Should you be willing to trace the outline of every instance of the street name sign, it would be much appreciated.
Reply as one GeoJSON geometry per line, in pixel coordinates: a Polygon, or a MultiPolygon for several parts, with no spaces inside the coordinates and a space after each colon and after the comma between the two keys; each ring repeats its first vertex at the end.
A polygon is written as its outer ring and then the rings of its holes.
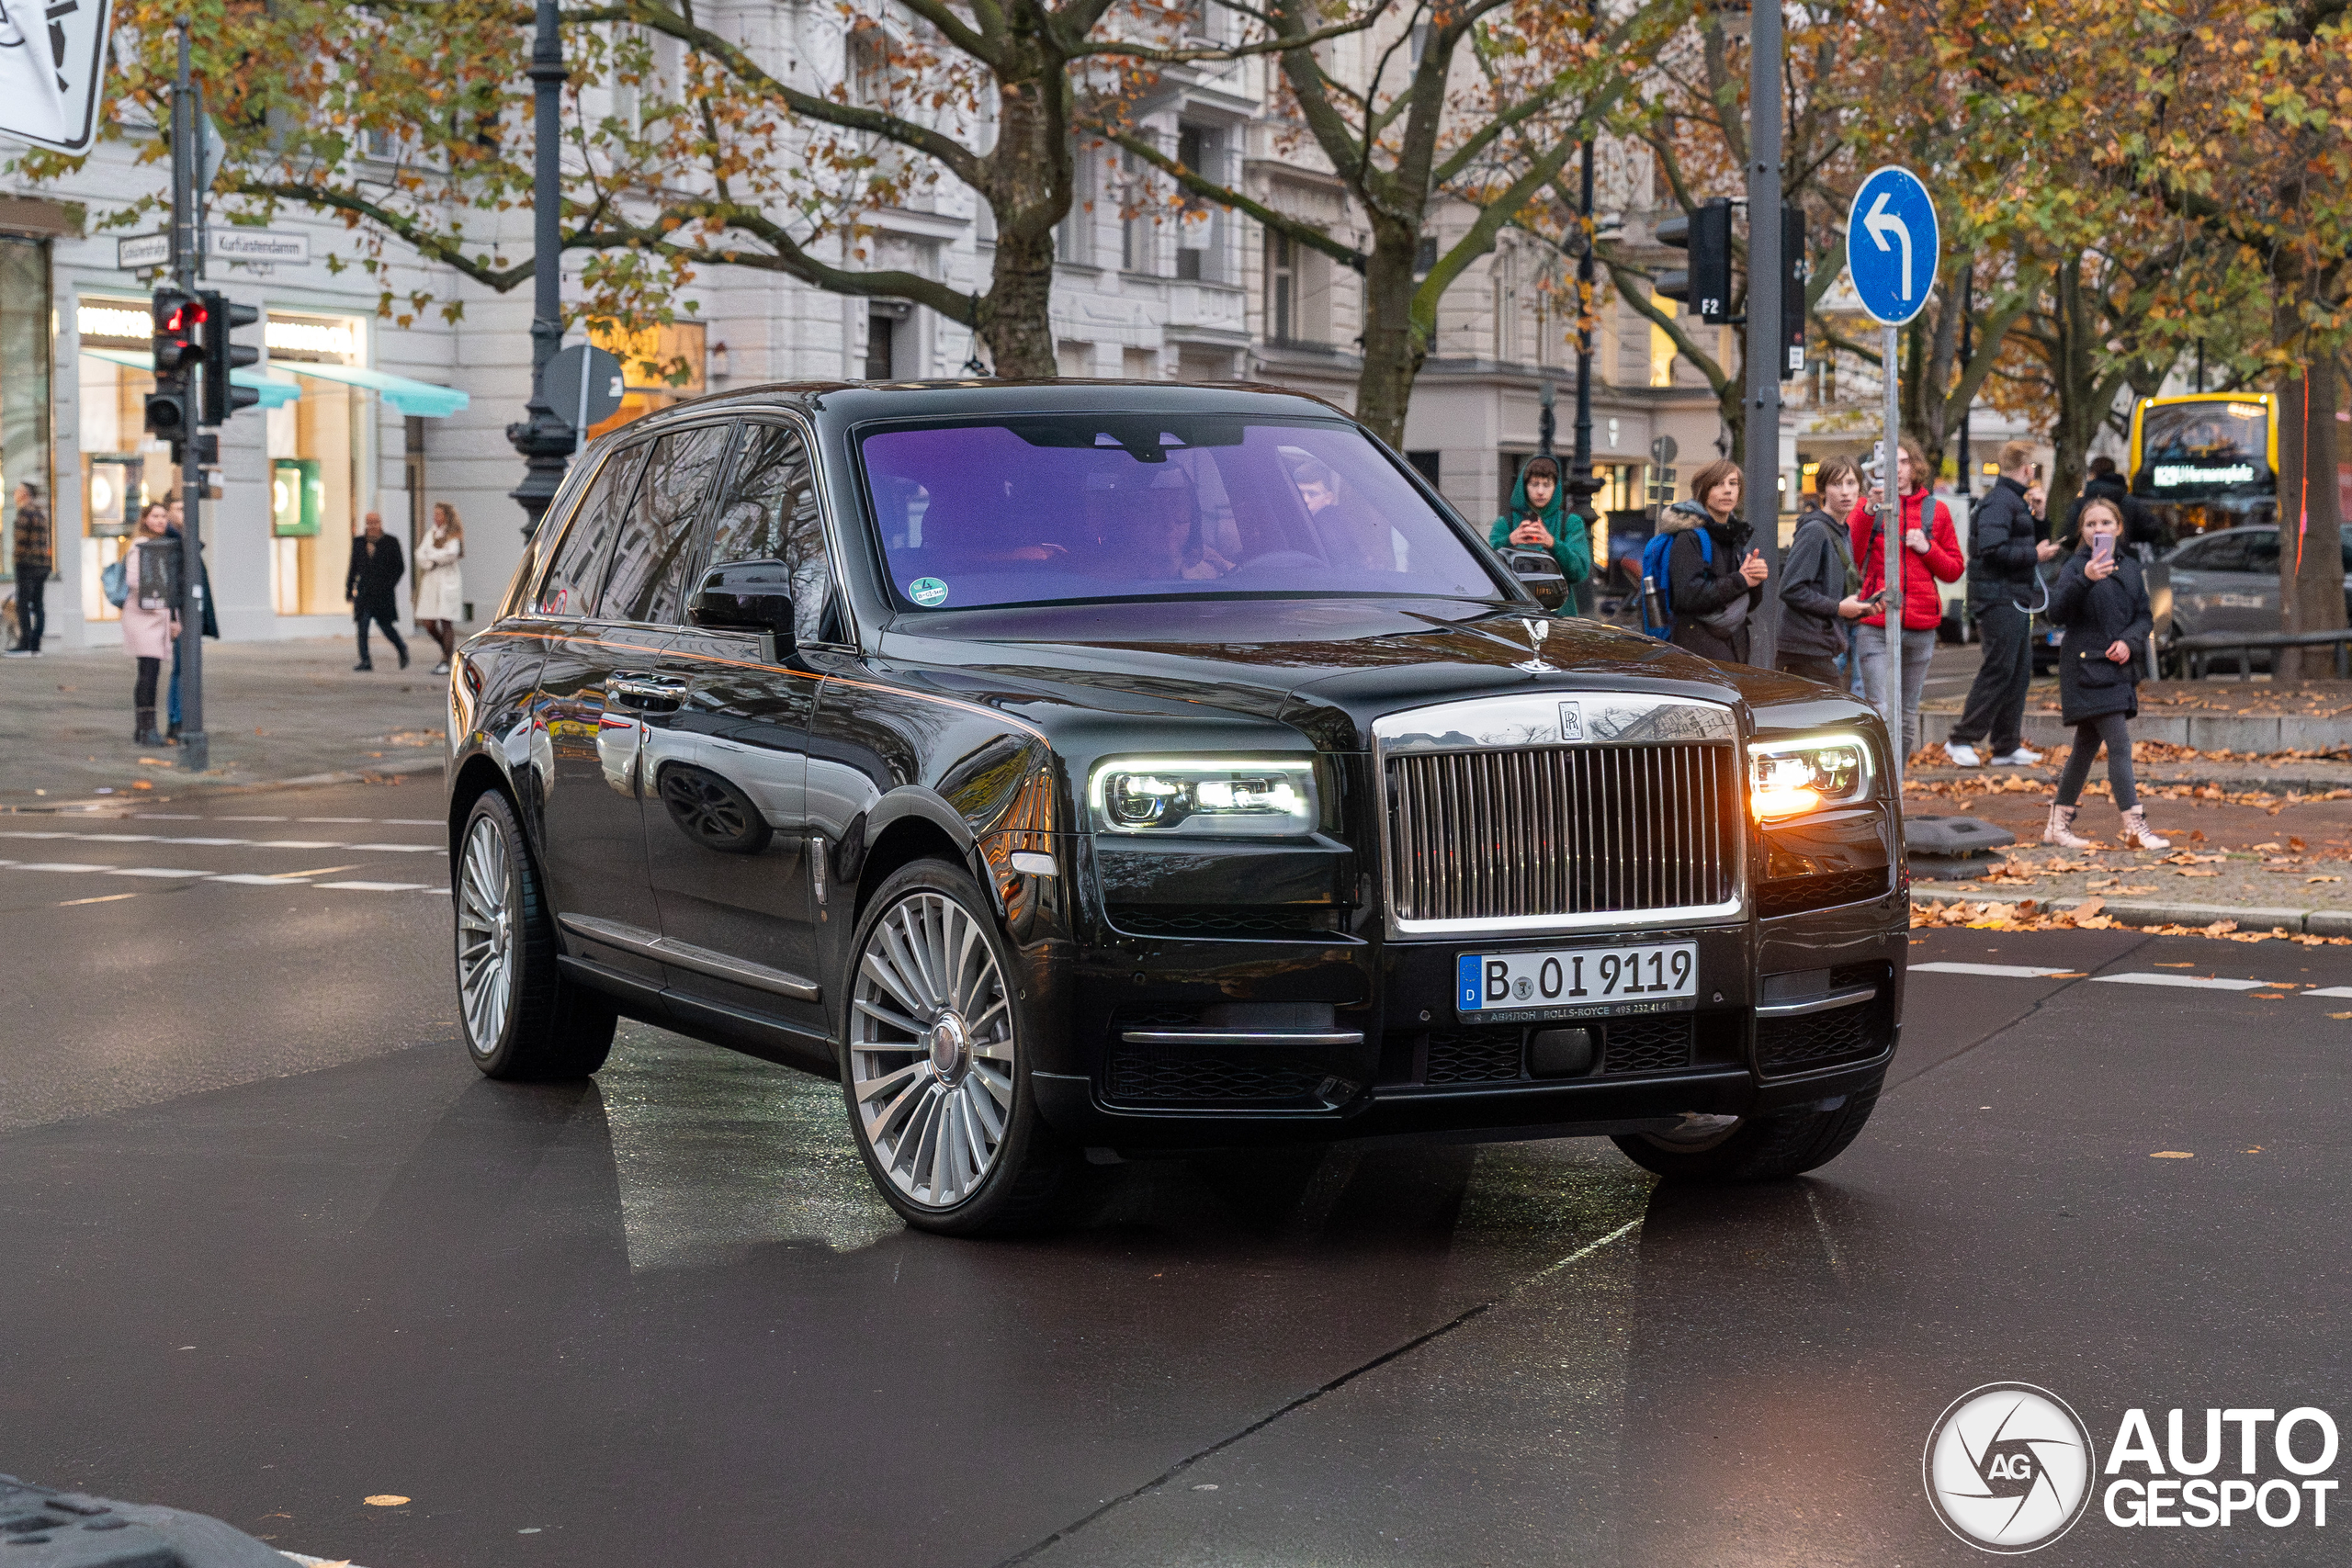
{"type": "Polygon", "coordinates": [[[1858,189],[1849,210],[1847,237],[1847,266],[1862,309],[1883,324],[1907,324],[1925,306],[1939,264],[1940,234],[1933,202],[1921,180],[1906,169],[1888,164],[1872,172],[1858,189]]]}
{"type": "MultiPolygon", "coordinates": [[[[284,231],[230,227],[208,229],[208,254],[214,259],[259,269],[283,265],[308,265],[311,259],[308,234],[298,231],[284,231]]],[[[118,239],[118,269],[137,271],[166,265],[169,261],[169,234],[156,233],[118,239]]]]}
{"type": "Polygon", "coordinates": [[[107,52],[112,0],[0,0],[0,133],[75,154],[89,152],[100,124],[99,106],[107,52]]]}

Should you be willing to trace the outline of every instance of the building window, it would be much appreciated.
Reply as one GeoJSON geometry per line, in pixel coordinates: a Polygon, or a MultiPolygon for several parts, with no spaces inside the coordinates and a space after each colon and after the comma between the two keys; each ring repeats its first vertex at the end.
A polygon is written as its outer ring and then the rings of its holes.
{"type": "MultiPolygon", "coordinates": [[[[1675,363],[1678,351],[1673,338],[1665,327],[1652,321],[1650,325],[1649,385],[1653,388],[1671,388],[1674,384],[1675,363]]],[[[1653,303],[1660,313],[1670,319],[1679,317],[1677,301],[1653,296],[1653,303]]]]}
{"type": "Polygon", "coordinates": [[[272,374],[293,373],[301,395],[267,411],[263,418],[271,474],[272,608],[283,616],[345,613],[344,584],[349,562],[349,543],[373,502],[370,393],[312,369],[366,366],[365,321],[354,318],[272,313],[264,322],[264,340],[272,374]]]}
{"type": "MultiPolygon", "coordinates": [[[[167,446],[144,433],[144,397],[155,388],[152,368],[152,312],[150,299],[80,297],[75,305],[79,350],[77,416],[82,470],[81,582],[83,616],[92,622],[119,620],[119,611],[106,601],[99,580],[104,569],[127,556],[130,532],[146,502],[167,498],[175,479],[167,446]]],[[[53,508],[51,517],[61,545],[73,532],[53,508]]],[[[13,355],[0,377],[17,368],[13,355]]]]}
{"type": "Polygon", "coordinates": [[[876,312],[869,315],[863,374],[864,378],[870,381],[887,381],[894,378],[897,330],[898,322],[892,315],[876,312]]]}
{"type": "Polygon", "coordinates": [[[854,27],[847,39],[845,82],[851,104],[878,107],[888,106],[892,96],[891,42],[884,28],[870,22],[854,27]]]}
{"type": "Polygon", "coordinates": [[[30,481],[39,489],[52,526],[52,570],[57,565],[55,549],[57,521],[51,445],[50,257],[46,240],[0,236],[0,497],[6,497],[6,538],[0,538],[0,572],[14,577],[14,492],[18,482],[30,481]]]}
{"type": "Polygon", "coordinates": [[[1057,260],[1066,264],[1086,265],[1093,264],[1097,153],[1082,146],[1073,152],[1070,209],[1056,229],[1057,260]]]}
{"type": "MultiPolygon", "coordinates": [[[[1218,275],[1216,259],[1218,223],[1215,209],[1203,198],[1180,193],[1177,216],[1176,277],[1190,281],[1214,280],[1218,275]]],[[[1177,160],[1186,168],[1209,180],[1222,177],[1220,144],[1216,132],[1206,128],[1190,124],[1179,126],[1177,160]]]]}
{"type": "Polygon", "coordinates": [[[1094,375],[1094,344],[1088,342],[1063,340],[1057,344],[1057,372],[1060,377],[1085,378],[1094,375]]]}
{"type": "Polygon", "coordinates": [[[1287,343],[1293,339],[1295,327],[1295,277],[1293,243],[1287,235],[1270,231],[1267,236],[1265,314],[1267,336],[1274,343],[1287,343]]]}
{"type": "Polygon", "coordinates": [[[646,416],[656,410],[703,393],[707,389],[707,328],[701,322],[684,321],[637,331],[622,330],[609,323],[591,322],[588,327],[589,343],[614,354],[623,367],[624,396],[620,409],[610,418],[590,428],[592,439],[646,416]]]}
{"type": "Polygon", "coordinates": [[[1126,347],[1122,350],[1122,373],[1126,379],[1151,380],[1159,378],[1159,355],[1158,351],[1148,348],[1126,347]]]}

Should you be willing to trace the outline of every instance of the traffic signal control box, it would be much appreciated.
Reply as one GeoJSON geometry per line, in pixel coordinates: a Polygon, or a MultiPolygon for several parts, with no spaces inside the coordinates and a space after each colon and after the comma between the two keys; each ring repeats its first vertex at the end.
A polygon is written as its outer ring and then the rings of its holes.
{"type": "Polygon", "coordinates": [[[1704,322],[1720,325],[1728,320],[1732,281],[1732,201],[1719,197],[1705,202],[1691,213],[1668,219],[1657,225],[1655,235],[1661,244],[1689,251],[1689,267],[1661,274],[1655,284],[1655,293],[1687,304],[1704,322]]]}

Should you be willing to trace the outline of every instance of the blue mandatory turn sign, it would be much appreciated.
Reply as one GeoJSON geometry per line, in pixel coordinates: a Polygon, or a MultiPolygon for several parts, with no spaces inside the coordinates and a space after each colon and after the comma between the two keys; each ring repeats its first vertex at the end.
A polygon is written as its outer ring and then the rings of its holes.
{"type": "Polygon", "coordinates": [[[1849,214],[1846,264],[1862,307],[1882,324],[1905,324],[1925,307],[1939,262],[1940,231],[1932,200],[1923,183],[1906,169],[1891,165],[1874,170],[1860,186],[1849,214]]]}

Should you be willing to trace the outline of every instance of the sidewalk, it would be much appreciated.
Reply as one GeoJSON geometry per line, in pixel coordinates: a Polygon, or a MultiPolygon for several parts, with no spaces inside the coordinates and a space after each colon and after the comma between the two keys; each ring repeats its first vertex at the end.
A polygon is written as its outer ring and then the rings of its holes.
{"type": "Polygon", "coordinates": [[[0,810],[51,807],[135,794],[150,799],[207,789],[320,780],[322,775],[390,776],[438,771],[445,756],[446,679],[427,673],[437,654],[427,639],[412,645],[412,668],[399,671],[388,647],[379,646],[374,672],[353,672],[354,651],[348,639],[206,644],[203,660],[210,769],[195,776],[179,770],[177,748],[138,748],[131,745],[134,662],[118,649],[47,652],[38,658],[0,660],[0,810]]]}

